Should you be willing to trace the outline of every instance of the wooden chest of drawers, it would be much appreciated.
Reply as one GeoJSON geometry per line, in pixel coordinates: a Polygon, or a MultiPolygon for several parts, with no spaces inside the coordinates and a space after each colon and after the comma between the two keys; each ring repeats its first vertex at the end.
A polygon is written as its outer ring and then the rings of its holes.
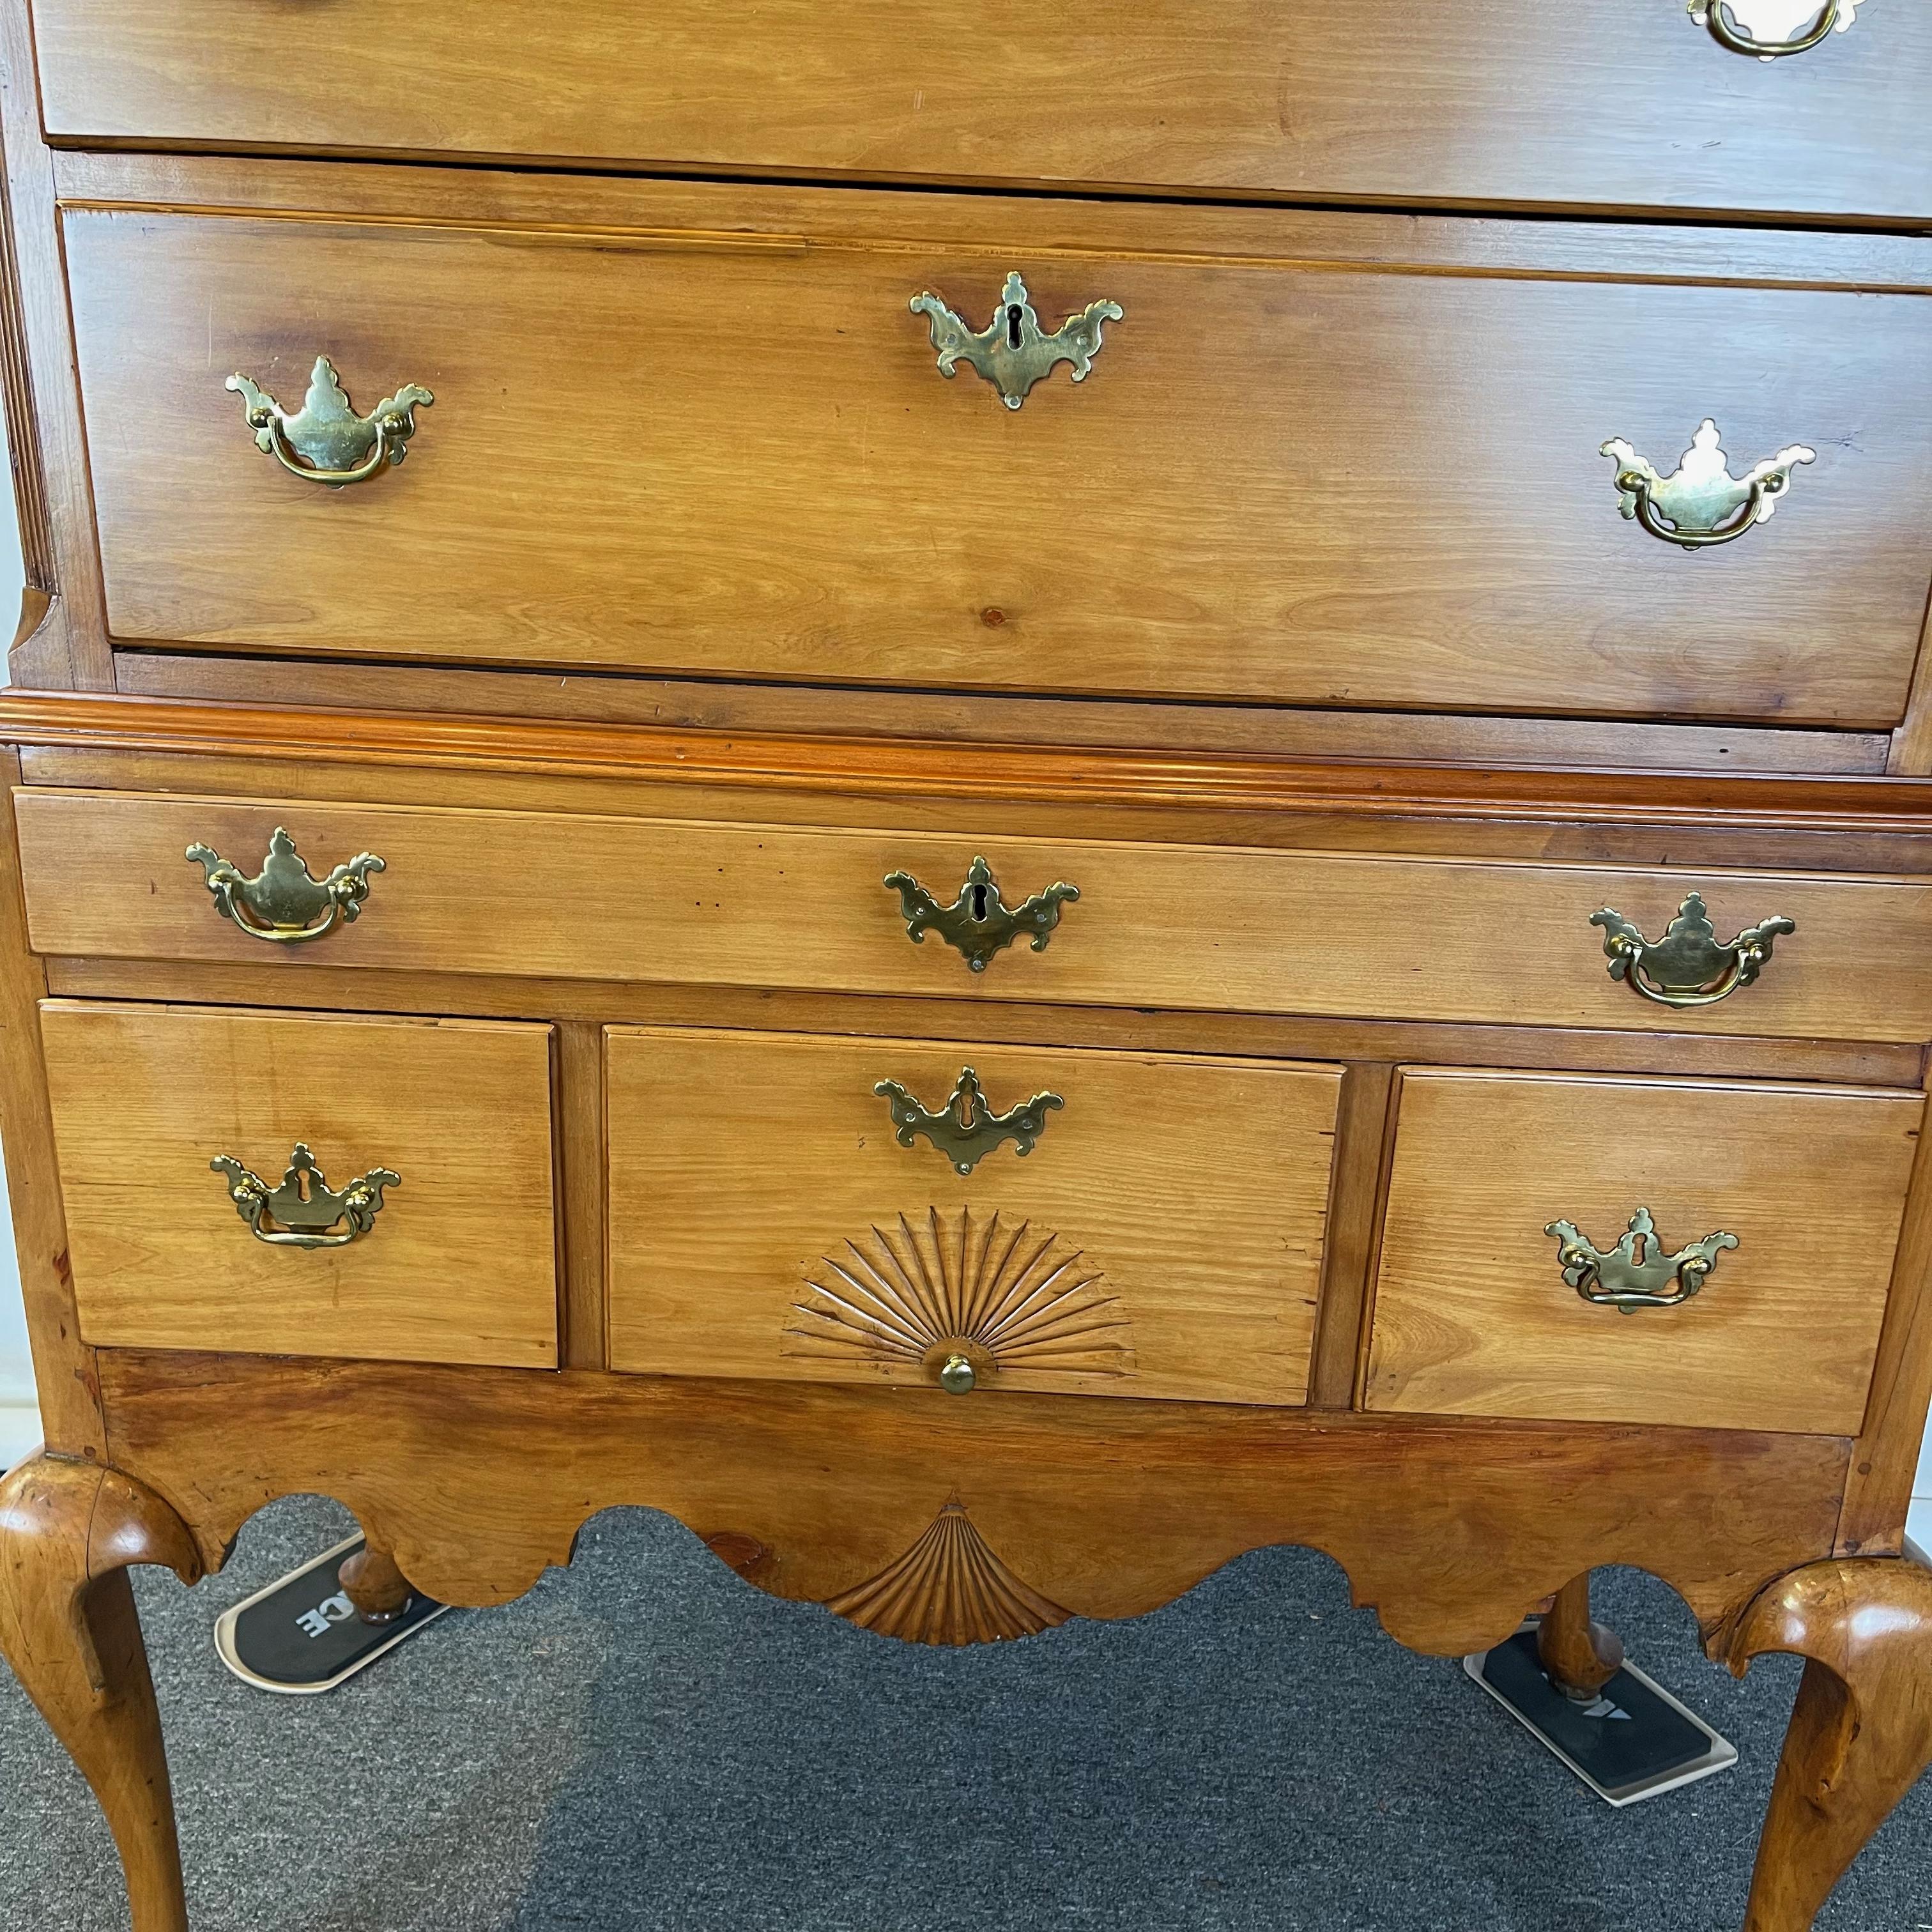
{"type": "Polygon", "coordinates": [[[1932,181],[1919,125],[1932,24],[1905,0],[1510,9],[1458,0],[1412,17],[1164,0],[1091,22],[907,4],[728,10],[694,0],[470,5],[3,0],[8,290],[0,342],[30,584],[1,717],[0,1104],[48,1447],[0,1487],[0,1645],[100,1796],[124,1859],[136,1932],[187,1927],[160,1736],[124,1568],[157,1560],[197,1577],[275,1496],[331,1493],[366,1525],[359,1605],[507,1600],[611,1503],[670,1510],[760,1586],[897,1637],[962,1642],[1148,1610],[1259,1544],[1318,1544],[1402,1642],[1448,1655],[1492,1645],[1541,1604],[1563,1630],[1594,1565],[1641,1563],[1684,1593],[1715,1657],[1809,1658],[1746,1914],[1750,1932],[1798,1932],[1932,1753],[1932,1579],[1900,1553],[1912,1469],[1932,1389],[1932,1184],[1920,1156],[1932,1013],[1932,679],[1923,658],[1932,558],[1932,181]]]}

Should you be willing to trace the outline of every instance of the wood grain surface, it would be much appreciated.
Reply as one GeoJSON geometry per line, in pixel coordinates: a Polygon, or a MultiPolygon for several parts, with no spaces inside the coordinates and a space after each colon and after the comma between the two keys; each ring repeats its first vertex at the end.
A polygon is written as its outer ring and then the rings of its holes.
{"type": "Polygon", "coordinates": [[[43,1004],[41,1021],[82,1335],[92,1343],[554,1366],[558,1356],[548,1029],[536,1026],[54,1002],[43,1004]],[[368,1234],[338,1250],[275,1247],[254,1239],[208,1161],[229,1153],[275,1186],[297,1141],[308,1143],[335,1189],[376,1166],[401,1174],[368,1234]]]}
{"type": "Polygon", "coordinates": [[[1364,1399],[1369,1408],[1846,1434],[1863,1420],[1924,1097],[1840,1089],[1411,1070],[1402,1075],[1395,1150],[1378,1268],[1364,1399]],[[1607,1250],[1641,1207],[1650,1208],[1667,1252],[1723,1229],[1738,1236],[1692,1300],[1629,1313],[1588,1303],[1564,1280],[1546,1223],[1565,1219],[1607,1250]]]}
{"type": "Polygon", "coordinates": [[[1932,403],[1915,380],[1932,341],[1926,304],[1832,290],[1560,280],[1218,254],[1177,210],[1162,256],[1025,248],[987,201],[970,244],[931,239],[916,200],[883,236],[842,234],[832,194],[809,200],[820,232],[585,232],[356,218],[266,218],[69,207],[63,223],[111,632],[128,641],[855,684],[1887,728],[1902,716],[1926,604],[1928,561],[1914,502],[1932,455],[1932,403]],[[1667,472],[1708,415],[1739,469],[1794,442],[1815,448],[1774,522],[1704,555],[1655,541],[1621,517],[1604,439],[1626,436],[1667,472]],[[315,356],[327,352],[364,409],[406,380],[434,389],[404,466],[340,493],[290,477],[258,451],[224,376],[242,370],[296,407],[315,356]],[[980,326],[1017,268],[1048,326],[1104,295],[1126,312],[1077,388],[1060,372],[1012,412],[974,374],[944,382],[910,296],[931,289],[980,326]],[[1723,356],[1684,357],[1652,345],[1720,341],[1723,356]]]}
{"type": "Polygon", "coordinates": [[[268,1359],[112,1351],[101,1362],[116,1463],[176,1503],[214,1563],[244,1520],[278,1494],[316,1492],[342,1501],[424,1592],[460,1605],[508,1601],[568,1556],[580,1526],[602,1508],[631,1504],[668,1510],[700,1532],[770,1552],[754,1580],[778,1595],[823,1602],[875,1576],[911,1547],[956,1492],[986,1543],[1040,1596],[1082,1616],[1121,1617],[1155,1608],[1246,1549],[1292,1541],[1327,1550],[1399,1641],[1451,1656],[1500,1642],[1527,1610],[1586,1568],[1641,1564],[1683,1593],[1708,1629],[1734,1616],[1769,1580],[1831,1545],[1847,1446],[1825,1438],[1402,1417],[1316,1416],[1285,1408],[1012,1395],[982,1402],[824,1384],[268,1359]]]}
{"type": "Polygon", "coordinates": [[[1932,206],[1932,175],[1915,108],[1932,88],[1932,23],[1911,0],[1881,0],[1813,52],[1766,65],[1728,52],[1674,0],[1627,0],[1612,6],[1508,6],[1466,0],[1389,13],[1344,6],[1285,11],[1270,0],[1159,0],[1099,19],[1003,0],[982,0],[967,31],[939,0],[857,0],[833,10],[792,0],[724,12],[710,0],[617,0],[560,11],[539,0],[501,0],[484,35],[463,0],[428,0],[402,11],[381,0],[334,0],[321,16],[301,0],[40,0],[35,9],[48,129],[56,140],[516,156],[605,165],[1156,186],[1340,199],[1719,209],[1905,219],[1932,206]],[[316,62],[356,77],[353,87],[315,85],[316,62]]]}
{"type": "Polygon", "coordinates": [[[607,1035],[610,1364],[632,1371],[900,1384],[950,1403],[936,1380],[946,1337],[964,1340],[978,1375],[974,1404],[1010,1390],[1285,1404],[1303,1402],[1319,1287],[1340,1070],[1284,1064],[883,1039],[859,1040],[688,1030],[614,1029],[607,1035]],[[969,1064],[996,1112],[1048,1091],[1061,1098],[1029,1154],[1003,1143],[964,1177],[924,1138],[901,1145],[878,1082],[894,1080],[937,1113],[969,1064]]]}
{"type": "Polygon", "coordinates": [[[1760,1846],[1743,1932],[1808,1932],[1835,1885],[1886,1816],[1932,1765],[1932,1574],[1917,1562],[1818,1562],[1780,1580],[1749,1608],[1725,1648],[1729,1662],[1741,1677],[1754,1657],[1772,1652],[1802,1656],[1807,1660],[1760,1846]]]}
{"type": "Polygon", "coordinates": [[[1916,880],[1481,862],[1120,841],[1027,839],[960,833],[891,831],[892,808],[854,806],[851,830],[287,801],[274,804],[28,788],[16,795],[31,942],[40,953],[263,964],[269,949],[219,916],[185,846],[202,841],[253,873],[280,824],[318,872],[364,850],[386,860],[359,920],[314,945],[277,949],[293,1001],[305,968],[340,965],[1103,1005],[1919,1042],[1932,1035],[1932,988],[1916,962],[1932,931],[1932,886],[1916,880]],[[1703,893],[1722,940],[1777,914],[1796,920],[1756,982],[1712,1006],[1678,1010],[1647,1001],[1611,978],[1591,914],[1608,904],[1658,938],[1691,890],[1703,893]],[[1080,889],[1042,952],[1018,943],[978,974],[934,934],[915,946],[886,874],[904,868],[946,904],[982,854],[1011,906],[1060,880],[1080,889]]]}
{"type": "Polygon", "coordinates": [[[838,800],[891,799],[902,814],[929,800],[963,799],[1264,814],[1277,823],[1396,820],[1534,827],[1546,842],[1561,827],[1652,828],[1723,836],[1726,856],[1765,832],[1834,833],[1834,851],[1852,840],[1932,833],[1932,781],[1904,775],[1748,775],[1702,767],[1664,772],[1624,770],[1585,758],[1554,770],[1501,764],[1316,759],[1205,750],[1060,746],[1048,760],[1038,746],[854,732],[730,730],[549,718],[398,712],[286,704],[262,706],[114,694],[0,692],[0,740],[16,743],[37,783],[173,790],[196,758],[248,772],[250,793],[274,789],[262,766],[296,766],[308,796],[330,768],[418,775],[445,803],[457,787],[437,774],[468,774],[479,802],[501,803],[506,781],[570,776],[636,788],[652,784],[838,800]],[[166,771],[166,786],[126,775],[166,771]],[[91,765],[112,781],[73,777],[91,765]]]}
{"type": "MultiPolygon", "coordinates": [[[[491,715],[535,721],[550,718],[738,732],[853,732],[1076,750],[1095,746],[1391,763],[1406,758],[1436,764],[1450,755],[1474,765],[1565,768],[1576,760],[1576,736],[1560,719],[1362,711],[856,689],[602,675],[562,677],[496,668],[486,680],[451,666],[327,663],[310,658],[224,657],[205,652],[117,653],[115,685],[122,694],[270,706],[286,704],[491,715]]],[[[1648,772],[1885,772],[1893,747],[1886,733],[1597,721],[1589,727],[1589,757],[1598,766],[1648,772]]]]}

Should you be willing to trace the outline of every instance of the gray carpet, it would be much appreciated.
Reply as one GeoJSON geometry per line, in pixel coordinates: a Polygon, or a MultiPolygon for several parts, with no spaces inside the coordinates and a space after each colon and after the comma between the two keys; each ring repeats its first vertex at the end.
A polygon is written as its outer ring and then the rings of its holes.
{"type": "MultiPolygon", "coordinates": [[[[902,1647],[752,1590],[666,1520],[613,1511],[586,1530],[577,1564],[504,1610],[452,1613],[330,1696],[281,1700],[243,1687],[216,1662],[208,1634],[216,1612],[348,1531],[334,1507],[303,1498],[281,1504],[250,1526],[227,1573],[191,1594],[156,1572],[136,1574],[166,1724],[197,1932],[1735,1932],[1797,1664],[1766,1658],[1742,1687],[1700,1658],[1688,1612],[1652,1579],[1624,1572],[1604,1578],[1599,1600],[1639,1658],[1741,1746],[1738,1769],[1619,1814],[1600,1804],[1448,1662],[1410,1656],[1350,1606],[1341,1574],[1318,1555],[1258,1552],[1154,1616],[1128,1624],[1074,1624],[1026,1642],[956,1653],[902,1647]]],[[[112,1932],[128,1924],[106,1832],[81,1781],[0,1669],[0,1922],[23,1932],[112,1932]]],[[[1932,1927],[1932,1779],[1885,1828],[1820,1921],[1822,1932],[1928,1932],[1932,1927]]]]}

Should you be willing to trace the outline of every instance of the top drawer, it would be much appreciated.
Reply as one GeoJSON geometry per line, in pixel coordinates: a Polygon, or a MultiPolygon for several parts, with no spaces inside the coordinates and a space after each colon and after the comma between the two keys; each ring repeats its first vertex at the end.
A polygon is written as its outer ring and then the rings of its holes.
{"type": "Polygon", "coordinates": [[[1932,211],[1932,154],[1922,123],[1932,84],[1932,10],[1907,1],[1731,0],[1715,23],[1721,33],[1786,44],[1836,23],[1807,50],[1766,62],[1735,49],[1678,0],[1532,4],[1470,0],[1384,9],[1257,0],[1146,0],[1132,8],[1053,9],[1028,0],[982,0],[968,13],[933,0],[854,0],[835,8],[793,0],[724,10],[706,0],[496,0],[482,36],[473,0],[334,0],[320,8],[235,0],[35,0],[46,129],[55,140],[455,154],[662,167],[1180,188],[1368,201],[1732,211],[1904,220],[1932,211]]]}

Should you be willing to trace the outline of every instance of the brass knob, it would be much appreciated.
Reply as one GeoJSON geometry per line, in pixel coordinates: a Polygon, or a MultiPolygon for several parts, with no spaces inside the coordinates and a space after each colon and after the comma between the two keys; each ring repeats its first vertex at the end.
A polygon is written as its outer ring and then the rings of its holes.
{"type": "Polygon", "coordinates": [[[958,1394],[970,1391],[976,1385],[976,1374],[970,1361],[963,1354],[956,1353],[949,1356],[940,1370],[939,1379],[941,1386],[950,1393],[958,1394]]]}
{"type": "Polygon", "coordinates": [[[1820,45],[1834,32],[1844,32],[1852,24],[1860,0],[1826,0],[1807,17],[1799,8],[1789,8],[1784,0],[1767,5],[1767,0],[1689,0],[1688,10],[1694,20],[1707,26],[1720,44],[1732,51],[1768,60],[1802,52],[1820,45]],[[1780,26],[1788,14],[1797,14],[1790,32],[1780,38],[1762,38],[1746,27],[1740,16],[1747,14],[1755,22],[1774,14],[1780,26]]]}

